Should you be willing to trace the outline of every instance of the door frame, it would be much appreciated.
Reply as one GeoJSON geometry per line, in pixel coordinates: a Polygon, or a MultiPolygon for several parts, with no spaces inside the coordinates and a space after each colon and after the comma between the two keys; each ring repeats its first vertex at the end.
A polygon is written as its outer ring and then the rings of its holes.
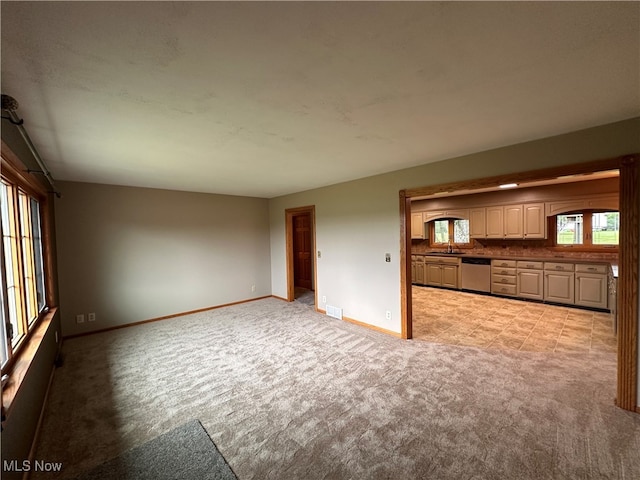
{"type": "Polygon", "coordinates": [[[315,205],[310,206],[306,206],[286,209],[285,212],[286,238],[286,260],[287,282],[287,301],[291,302],[295,300],[294,258],[293,245],[293,217],[302,214],[310,214],[310,224],[311,246],[312,258],[314,297],[314,308],[317,308],[317,273],[315,229],[315,205]]]}
{"type": "Polygon", "coordinates": [[[621,228],[619,243],[618,310],[618,337],[616,405],[623,409],[640,413],[638,402],[638,373],[639,269],[640,230],[638,226],[640,217],[640,153],[615,158],[484,178],[403,190],[399,191],[401,240],[400,245],[401,273],[401,338],[412,339],[411,257],[411,198],[433,195],[437,193],[493,187],[507,183],[518,183],[551,179],[566,175],[584,174],[616,169],[620,171],[619,205],[621,228]]]}

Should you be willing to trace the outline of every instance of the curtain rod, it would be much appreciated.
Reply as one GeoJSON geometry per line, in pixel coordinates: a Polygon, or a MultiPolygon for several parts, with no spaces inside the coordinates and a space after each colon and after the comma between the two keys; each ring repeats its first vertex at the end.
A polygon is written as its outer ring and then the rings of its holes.
{"type": "Polygon", "coordinates": [[[7,112],[8,116],[2,115],[2,119],[9,120],[12,124],[16,126],[39,166],[41,171],[28,170],[29,173],[42,173],[52,188],[54,194],[59,198],[61,197],[61,193],[56,188],[54,180],[41,157],[23,125],[25,120],[19,118],[16,113],[18,107],[18,103],[13,97],[3,94],[1,96],[1,106],[2,110],[7,112]]]}

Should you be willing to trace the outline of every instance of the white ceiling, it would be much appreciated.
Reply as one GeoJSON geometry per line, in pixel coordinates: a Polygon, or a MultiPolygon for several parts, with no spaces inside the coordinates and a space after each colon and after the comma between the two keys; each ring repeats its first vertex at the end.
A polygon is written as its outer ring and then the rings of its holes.
{"type": "Polygon", "coordinates": [[[27,131],[56,179],[263,197],[267,198],[630,118],[640,115],[640,2],[435,3],[295,2],[274,3],[216,2],[1,2],[2,92],[18,100],[27,131]]]}

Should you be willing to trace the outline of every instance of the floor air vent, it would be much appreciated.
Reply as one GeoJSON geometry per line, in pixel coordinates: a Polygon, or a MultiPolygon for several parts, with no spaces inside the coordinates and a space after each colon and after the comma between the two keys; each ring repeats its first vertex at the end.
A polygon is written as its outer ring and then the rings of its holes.
{"type": "Polygon", "coordinates": [[[342,319],[342,309],[334,306],[327,305],[326,308],[326,312],[328,316],[339,319],[342,319]]]}

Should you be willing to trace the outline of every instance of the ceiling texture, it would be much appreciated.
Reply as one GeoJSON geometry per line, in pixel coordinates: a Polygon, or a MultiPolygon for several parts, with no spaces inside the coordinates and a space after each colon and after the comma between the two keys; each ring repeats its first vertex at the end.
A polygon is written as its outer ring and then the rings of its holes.
{"type": "Polygon", "coordinates": [[[20,103],[17,112],[55,179],[269,198],[640,116],[640,2],[446,2],[261,2],[1,2],[1,88],[20,103]]]}

